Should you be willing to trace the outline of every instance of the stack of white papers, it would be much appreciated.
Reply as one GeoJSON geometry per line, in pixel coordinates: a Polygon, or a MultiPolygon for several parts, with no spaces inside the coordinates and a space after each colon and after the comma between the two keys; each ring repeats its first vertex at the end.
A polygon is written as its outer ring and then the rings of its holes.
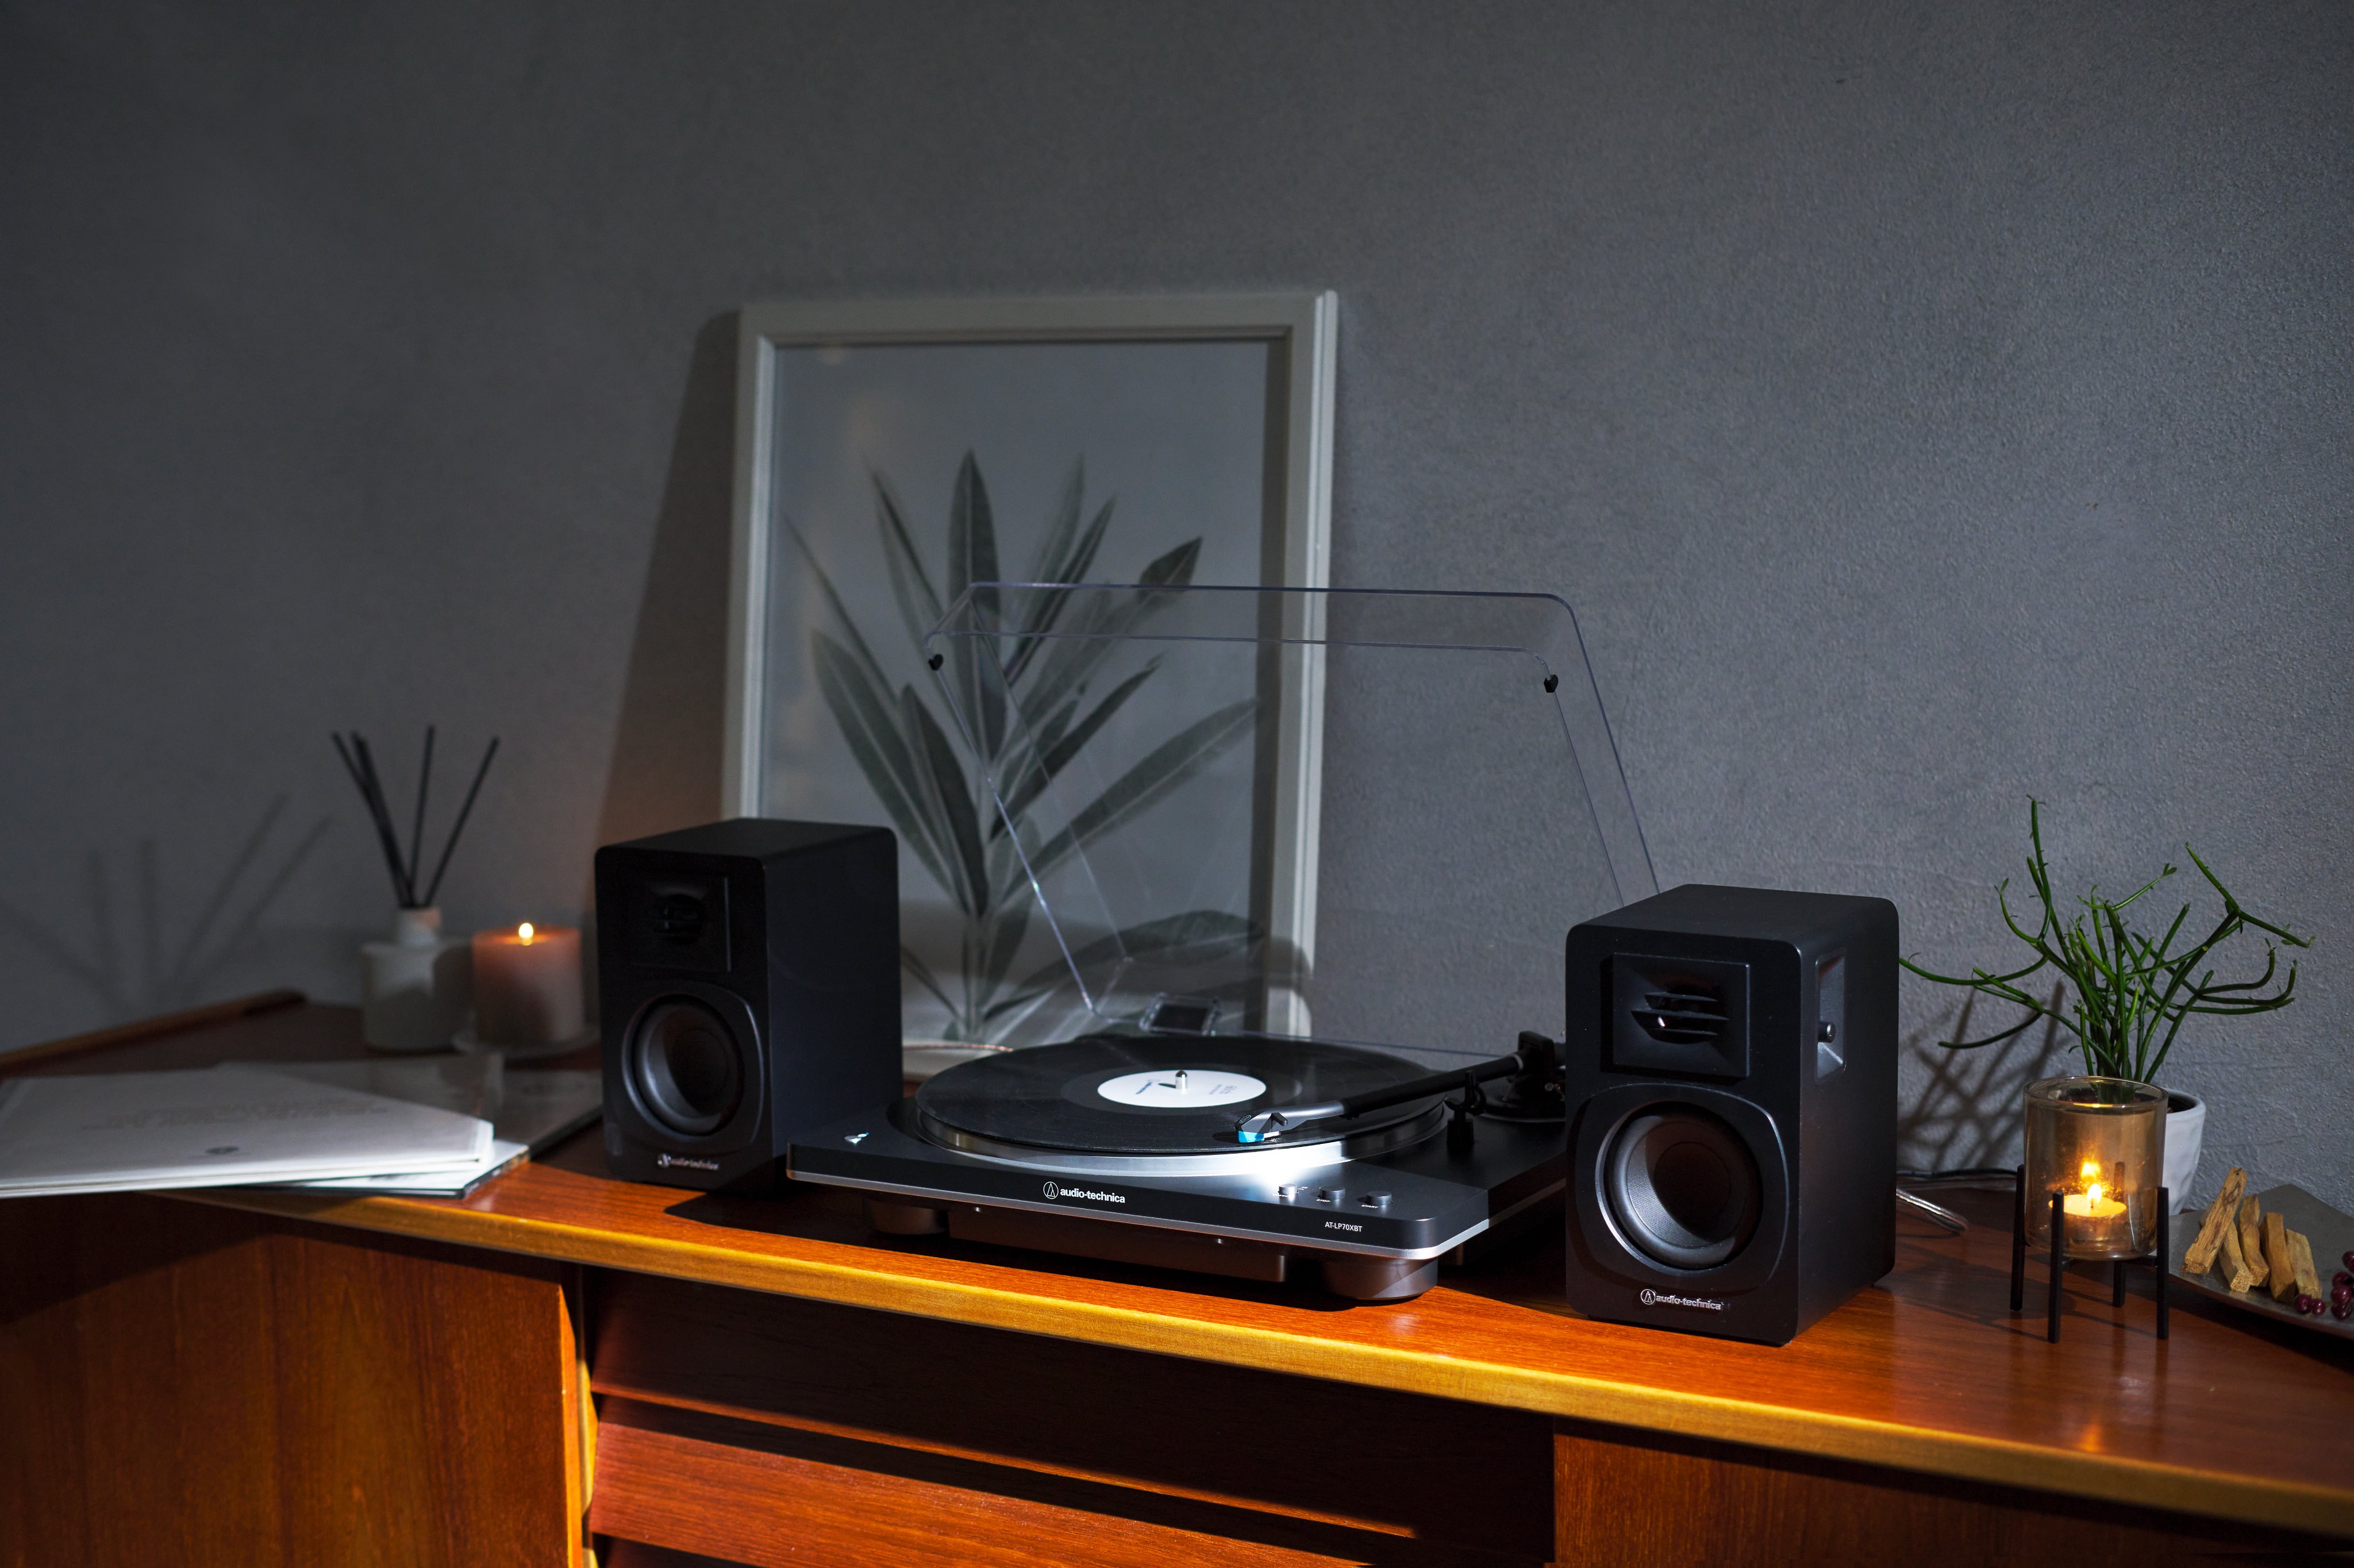
{"type": "Polygon", "coordinates": [[[477,1170],[493,1155],[493,1125],[482,1117],[313,1081],[284,1071],[235,1065],[194,1071],[26,1077],[0,1082],[0,1196],[186,1188],[477,1170]]]}
{"type": "Polygon", "coordinates": [[[403,1171],[307,1181],[305,1187],[391,1195],[459,1196],[530,1154],[541,1152],[594,1118],[601,1109],[602,1074],[591,1069],[504,1069],[504,1058],[491,1054],[282,1065],[277,1070],[323,1083],[490,1118],[493,1140],[481,1163],[462,1170],[403,1171]]]}

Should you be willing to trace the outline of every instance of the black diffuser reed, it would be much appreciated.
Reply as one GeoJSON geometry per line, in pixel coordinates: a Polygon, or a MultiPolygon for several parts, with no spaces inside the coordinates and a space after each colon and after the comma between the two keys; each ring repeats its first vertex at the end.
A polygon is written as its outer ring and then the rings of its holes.
{"type": "Polygon", "coordinates": [[[489,742],[430,877],[420,892],[418,879],[433,762],[435,728],[427,726],[409,847],[404,859],[390,804],[367,742],[356,732],[331,735],[337,751],[368,810],[392,880],[398,906],[405,909],[431,907],[452,853],[498,747],[497,736],[489,742]]]}

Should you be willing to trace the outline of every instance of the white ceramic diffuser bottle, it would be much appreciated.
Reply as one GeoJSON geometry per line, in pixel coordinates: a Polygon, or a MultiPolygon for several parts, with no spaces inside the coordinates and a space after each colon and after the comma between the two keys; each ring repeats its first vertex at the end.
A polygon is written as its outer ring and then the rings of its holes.
{"type": "Polygon", "coordinates": [[[402,907],[396,912],[392,940],[364,943],[362,949],[362,1028],[365,1044],[378,1050],[403,1052],[430,1051],[448,1047],[471,1008],[472,989],[472,949],[469,940],[441,936],[440,909],[402,907]]]}

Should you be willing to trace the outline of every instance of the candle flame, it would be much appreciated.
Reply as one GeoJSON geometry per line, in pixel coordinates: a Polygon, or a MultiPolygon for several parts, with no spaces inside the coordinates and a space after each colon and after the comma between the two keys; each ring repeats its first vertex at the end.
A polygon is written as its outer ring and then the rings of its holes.
{"type": "Polygon", "coordinates": [[[2099,1163],[2094,1160],[2085,1160],[2080,1168],[2080,1179],[2088,1180],[2097,1178],[2100,1173],[2099,1163]]]}
{"type": "Polygon", "coordinates": [[[2097,1210],[2105,1196],[2105,1191],[2102,1183],[2096,1181],[2089,1184],[2086,1193],[2087,1204],[2088,1209],[2097,1210]]]}
{"type": "Polygon", "coordinates": [[[535,931],[532,923],[526,921],[520,924],[517,934],[521,942],[528,946],[534,939],[535,931]]]}

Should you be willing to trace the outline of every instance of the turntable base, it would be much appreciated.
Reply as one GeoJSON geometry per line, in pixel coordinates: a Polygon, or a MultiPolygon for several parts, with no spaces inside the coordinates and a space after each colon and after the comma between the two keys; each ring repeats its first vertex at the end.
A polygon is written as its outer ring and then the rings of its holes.
{"type": "MultiPolygon", "coordinates": [[[[1270,1244],[1138,1226],[1112,1225],[1073,1217],[957,1203],[941,1210],[871,1196],[864,1204],[869,1224],[880,1234],[905,1235],[945,1233],[960,1240],[1281,1285],[1291,1277],[1292,1249],[1270,1244]]],[[[1353,1300],[1403,1299],[1419,1295],[1437,1282],[1437,1261],[1393,1260],[1328,1254],[1316,1260],[1325,1290],[1353,1300]]]]}
{"type": "Polygon", "coordinates": [[[1428,1068],[1380,1052],[1307,1041],[1200,1036],[1097,1036],[963,1063],[925,1082],[911,1099],[810,1134],[789,1151],[794,1180],[861,1192],[875,1231],[889,1236],[947,1233],[962,1240],[1275,1284],[1301,1283],[1352,1301],[1402,1301],[1430,1289],[1443,1262],[1457,1264],[1511,1225],[1559,1212],[1564,1160],[1561,1126],[1477,1117],[1450,1130],[1448,1109],[1436,1095],[1312,1122],[1271,1141],[1243,1141],[1237,1124],[1264,1110],[1416,1090],[1428,1068]]]}

